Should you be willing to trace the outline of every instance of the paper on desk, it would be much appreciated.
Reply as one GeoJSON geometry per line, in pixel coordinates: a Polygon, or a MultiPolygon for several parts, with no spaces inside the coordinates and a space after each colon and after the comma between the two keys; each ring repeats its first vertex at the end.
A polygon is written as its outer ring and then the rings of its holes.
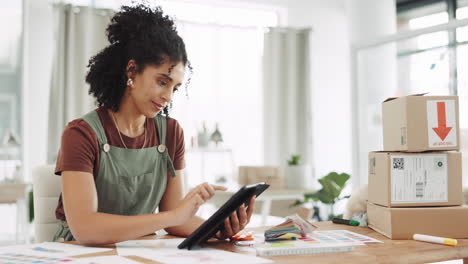
{"type": "Polygon", "coordinates": [[[180,250],[176,247],[185,239],[159,239],[155,240],[132,240],[121,242],[116,244],[118,255],[134,255],[164,263],[199,264],[199,263],[208,264],[215,263],[232,264],[236,264],[240,263],[245,264],[251,263],[253,264],[270,263],[270,260],[243,254],[234,253],[226,251],[207,248],[202,248],[191,250],[190,251],[185,249],[180,250]]]}
{"type": "MultiPolygon", "coordinates": [[[[360,243],[383,243],[383,242],[374,238],[366,236],[346,230],[324,230],[322,231],[316,231],[312,234],[308,234],[308,237],[320,238],[327,237],[330,239],[335,240],[339,242],[346,242],[353,243],[351,242],[360,243]]],[[[321,240],[324,241],[328,241],[326,240],[321,240]]]]}
{"type": "Polygon", "coordinates": [[[88,247],[77,245],[63,243],[47,242],[34,244],[26,245],[19,245],[3,247],[0,247],[0,252],[12,252],[26,254],[32,256],[43,256],[50,257],[54,256],[57,257],[74,256],[86,254],[103,252],[112,250],[111,248],[93,247],[88,247]]]}
{"type": "Polygon", "coordinates": [[[173,249],[177,249],[177,246],[185,239],[158,239],[154,240],[132,240],[116,243],[117,254],[123,256],[136,255],[137,257],[140,253],[148,251],[164,250],[173,249]]]}
{"type": "Polygon", "coordinates": [[[236,264],[240,263],[245,264],[260,264],[273,262],[272,260],[248,255],[209,248],[197,248],[199,249],[188,250],[184,249],[180,250],[176,249],[172,249],[149,252],[148,251],[140,253],[139,256],[145,258],[157,261],[157,262],[175,264],[197,264],[201,263],[206,264],[217,264],[221,263],[226,264],[236,264]]]}
{"type": "Polygon", "coordinates": [[[384,243],[376,239],[346,230],[325,230],[323,231],[315,231],[312,233],[307,235],[307,238],[313,239],[318,241],[322,243],[344,243],[342,242],[349,243],[384,243]]]}
{"type": "MultiPolygon", "coordinates": [[[[81,258],[75,259],[76,263],[79,264],[110,264],[108,263],[117,264],[140,264],[142,263],[120,256],[113,255],[111,256],[105,256],[86,258],[81,258]]],[[[75,263],[74,261],[73,264],[75,263]]]]}
{"type": "Polygon", "coordinates": [[[104,256],[88,258],[77,258],[55,257],[35,256],[27,255],[19,253],[0,253],[0,263],[17,264],[40,264],[38,263],[47,264],[65,264],[63,263],[72,264],[110,264],[108,263],[117,264],[141,264],[141,263],[130,259],[119,256],[104,256]]]}
{"type": "Polygon", "coordinates": [[[20,252],[0,252],[0,263],[5,264],[3,263],[14,264],[35,264],[39,263],[56,264],[61,264],[65,263],[70,264],[75,264],[74,259],[65,257],[57,257],[37,256],[31,255],[20,252]]]}

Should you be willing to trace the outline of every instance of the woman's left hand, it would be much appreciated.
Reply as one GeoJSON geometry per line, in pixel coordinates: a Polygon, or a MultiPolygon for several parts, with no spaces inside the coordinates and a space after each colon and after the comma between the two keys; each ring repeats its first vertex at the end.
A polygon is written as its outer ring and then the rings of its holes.
{"type": "Polygon", "coordinates": [[[230,216],[224,220],[224,227],[222,231],[218,231],[215,236],[218,239],[223,240],[229,238],[233,236],[239,232],[244,229],[249,222],[253,212],[255,199],[255,195],[250,199],[248,207],[243,204],[239,207],[237,211],[233,212],[230,216]]]}

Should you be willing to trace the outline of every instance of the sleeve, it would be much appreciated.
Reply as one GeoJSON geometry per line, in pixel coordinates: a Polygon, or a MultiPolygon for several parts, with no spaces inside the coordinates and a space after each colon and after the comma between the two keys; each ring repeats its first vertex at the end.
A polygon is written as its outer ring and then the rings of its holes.
{"type": "Polygon", "coordinates": [[[77,171],[93,173],[97,158],[98,149],[97,136],[89,125],[83,120],[76,120],[69,123],[62,134],[61,143],[56,165],[55,174],[60,176],[63,171],[77,171]]]}
{"type": "Polygon", "coordinates": [[[184,132],[182,128],[179,123],[175,119],[174,133],[175,147],[175,151],[173,161],[173,163],[175,170],[180,170],[185,168],[185,147],[184,136],[184,132]]]}

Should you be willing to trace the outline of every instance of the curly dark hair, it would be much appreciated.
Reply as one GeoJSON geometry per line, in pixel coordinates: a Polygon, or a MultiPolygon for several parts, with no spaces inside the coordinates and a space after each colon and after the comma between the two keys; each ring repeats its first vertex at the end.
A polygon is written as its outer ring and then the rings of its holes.
{"type": "MultiPolygon", "coordinates": [[[[110,44],[89,60],[89,71],[86,77],[86,82],[90,84],[89,94],[95,97],[99,107],[103,106],[114,111],[118,111],[121,100],[127,86],[127,63],[133,59],[137,65],[136,69],[129,69],[135,73],[141,73],[147,65],[159,66],[167,60],[176,63],[182,62],[192,74],[192,67],[188,60],[184,42],[178,34],[173,20],[162,12],[161,7],[151,7],[140,4],[133,6],[123,6],[112,18],[106,30],[107,36],[110,44]]],[[[163,111],[165,115],[169,115],[167,105],[163,111]]],[[[185,85],[186,90],[190,80],[190,76],[185,85]]]]}

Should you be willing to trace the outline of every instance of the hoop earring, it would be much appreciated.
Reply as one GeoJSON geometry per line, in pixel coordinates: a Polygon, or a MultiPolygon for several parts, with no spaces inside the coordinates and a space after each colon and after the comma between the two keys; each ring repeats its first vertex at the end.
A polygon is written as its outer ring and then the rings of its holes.
{"type": "Polygon", "coordinates": [[[133,81],[130,77],[127,81],[127,86],[132,86],[133,85],[133,81]]]}

